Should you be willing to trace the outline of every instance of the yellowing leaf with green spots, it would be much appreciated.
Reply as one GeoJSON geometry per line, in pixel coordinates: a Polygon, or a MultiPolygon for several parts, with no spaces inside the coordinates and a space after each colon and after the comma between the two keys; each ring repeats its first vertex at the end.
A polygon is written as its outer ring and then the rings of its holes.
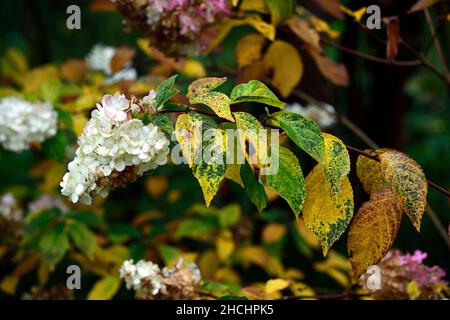
{"type": "Polygon", "coordinates": [[[320,163],[323,162],[325,146],[324,145],[324,138],[322,137],[320,129],[314,121],[306,118],[299,114],[286,112],[278,112],[273,114],[274,118],[278,123],[279,125],[293,142],[299,147],[307,153],[314,159],[320,163]]]}
{"type": "Polygon", "coordinates": [[[176,136],[181,148],[183,155],[189,164],[202,189],[207,207],[217,192],[221,181],[225,176],[226,165],[224,159],[226,148],[225,134],[211,118],[194,112],[190,112],[179,116],[176,123],[176,136]]]}
{"type": "MultiPolygon", "coordinates": [[[[356,172],[358,177],[361,182],[364,189],[369,195],[373,193],[386,188],[387,184],[383,176],[381,169],[380,162],[369,158],[365,156],[361,155],[357,158],[356,167],[356,172]]],[[[376,155],[376,153],[365,150],[367,152],[376,155]]]]}
{"type": "Polygon", "coordinates": [[[271,82],[279,91],[282,97],[287,97],[298,84],[302,78],[304,69],[303,62],[296,48],[287,42],[280,40],[276,40],[270,46],[264,58],[264,67],[266,74],[271,74],[271,82]]]}
{"type": "Polygon", "coordinates": [[[385,189],[376,192],[371,195],[370,200],[362,205],[351,225],[348,235],[348,249],[353,270],[356,280],[360,277],[370,265],[375,265],[384,257],[391,247],[399,229],[402,213],[391,190],[385,189]]]}
{"type": "Polygon", "coordinates": [[[233,115],[236,121],[236,125],[238,129],[239,142],[241,150],[245,155],[246,159],[253,168],[264,168],[269,166],[269,162],[268,153],[269,155],[268,145],[267,132],[255,117],[248,113],[242,112],[234,112],[233,115]]]}
{"type": "Polygon", "coordinates": [[[306,195],[306,186],[301,167],[297,158],[289,149],[279,146],[279,153],[278,170],[273,174],[267,175],[266,178],[267,185],[279,194],[284,199],[288,202],[295,215],[298,216],[302,208],[306,195]]]}
{"type": "Polygon", "coordinates": [[[200,79],[194,81],[189,85],[188,90],[187,96],[190,97],[198,96],[209,92],[213,90],[225,82],[228,79],[225,77],[220,78],[216,77],[209,77],[200,79]]]}
{"type": "Polygon", "coordinates": [[[333,198],[340,197],[343,187],[343,183],[342,178],[346,176],[350,171],[350,158],[346,147],[340,139],[332,135],[326,133],[322,133],[324,140],[324,174],[327,188],[333,198]]]}
{"type": "Polygon", "coordinates": [[[228,96],[223,93],[219,92],[208,92],[203,94],[191,97],[189,101],[193,104],[201,103],[206,105],[213,110],[215,114],[222,118],[226,119],[234,123],[234,119],[231,113],[230,106],[230,100],[228,96]]]}
{"type": "Polygon", "coordinates": [[[385,179],[388,185],[393,192],[401,209],[407,214],[417,231],[420,231],[421,220],[426,204],[427,189],[428,187],[426,178],[422,169],[415,161],[406,155],[396,150],[386,150],[379,155],[381,168],[385,179]]]}
{"type": "Polygon", "coordinates": [[[93,287],[89,293],[87,297],[88,300],[109,300],[114,297],[120,287],[121,282],[119,277],[111,275],[112,276],[106,276],[101,279],[95,283],[93,287]]]}
{"type": "Polygon", "coordinates": [[[234,87],[230,95],[231,103],[232,104],[244,102],[254,102],[268,105],[276,107],[282,109],[285,107],[285,104],[279,100],[275,94],[263,83],[257,80],[252,80],[247,83],[240,84],[234,87]]]}
{"type": "Polygon", "coordinates": [[[339,239],[347,227],[353,215],[354,204],[353,203],[353,193],[351,185],[346,175],[341,180],[342,185],[340,195],[334,200],[326,188],[326,182],[322,165],[317,164],[306,179],[306,185],[307,195],[303,207],[303,218],[306,225],[317,237],[321,244],[324,257],[329,249],[335,241],[339,239]]]}

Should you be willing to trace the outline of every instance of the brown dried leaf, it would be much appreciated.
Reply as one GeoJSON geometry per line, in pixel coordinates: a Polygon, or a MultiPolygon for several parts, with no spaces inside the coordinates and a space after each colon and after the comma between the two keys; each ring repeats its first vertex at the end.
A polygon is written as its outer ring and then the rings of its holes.
{"type": "Polygon", "coordinates": [[[340,8],[340,1],[338,0],[315,0],[315,3],[324,11],[334,17],[339,19],[343,19],[344,15],[340,8]]]}
{"type": "Polygon", "coordinates": [[[67,61],[61,66],[61,76],[65,79],[72,82],[78,81],[84,77],[87,71],[87,67],[85,62],[82,60],[75,59],[71,59],[67,61]]]}
{"type": "Polygon", "coordinates": [[[318,32],[313,28],[309,24],[307,20],[303,19],[298,16],[293,16],[287,23],[291,30],[303,41],[310,46],[315,50],[322,52],[320,45],[320,36],[318,32]]]}
{"type": "Polygon", "coordinates": [[[133,48],[125,46],[122,47],[119,47],[116,51],[111,61],[111,68],[113,72],[116,72],[124,68],[134,57],[137,51],[133,48]]]}
{"type": "Polygon", "coordinates": [[[386,52],[387,58],[389,61],[393,61],[397,55],[398,53],[399,42],[400,36],[400,29],[399,18],[395,16],[396,17],[387,17],[383,18],[383,22],[387,25],[387,37],[388,39],[386,52]]]}
{"type": "Polygon", "coordinates": [[[314,50],[309,50],[310,53],[316,64],[323,76],[334,84],[338,86],[348,86],[350,82],[349,74],[345,65],[336,62],[318,52],[314,50]]]}
{"type": "Polygon", "coordinates": [[[384,189],[372,194],[370,200],[362,205],[352,223],[348,235],[348,250],[351,257],[350,259],[356,280],[364,273],[369,266],[379,263],[390,249],[397,234],[400,224],[402,212],[398,205],[393,192],[388,189],[384,189]]]}
{"type": "Polygon", "coordinates": [[[419,0],[414,4],[408,12],[409,13],[413,13],[422,10],[431,6],[440,1],[441,0],[419,0]]]}

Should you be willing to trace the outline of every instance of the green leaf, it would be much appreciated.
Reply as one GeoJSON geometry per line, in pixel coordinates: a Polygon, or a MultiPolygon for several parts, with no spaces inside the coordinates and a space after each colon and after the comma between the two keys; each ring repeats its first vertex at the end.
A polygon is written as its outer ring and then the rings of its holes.
{"type": "Polygon", "coordinates": [[[189,238],[196,238],[200,236],[204,235],[213,230],[215,226],[211,223],[205,220],[192,219],[190,220],[186,220],[181,223],[178,227],[175,236],[178,238],[188,237],[189,238]]]}
{"type": "Polygon", "coordinates": [[[266,3],[268,7],[271,14],[271,21],[273,25],[277,25],[287,20],[292,16],[296,2],[297,1],[291,0],[266,0],[266,3]]]}
{"type": "Polygon", "coordinates": [[[223,228],[227,228],[232,226],[238,222],[241,216],[241,209],[239,205],[237,204],[230,204],[221,209],[218,214],[220,226],[223,228]]]}
{"type": "Polygon", "coordinates": [[[116,244],[125,242],[133,238],[138,239],[142,236],[141,235],[139,231],[131,225],[123,223],[119,223],[121,224],[115,224],[111,226],[110,227],[107,231],[106,233],[109,239],[116,244]]]}
{"type": "Polygon", "coordinates": [[[156,103],[157,109],[159,109],[168,101],[180,91],[174,87],[175,80],[177,76],[178,75],[175,75],[161,82],[158,86],[156,90],[157,94],[156,95],[156,103]]]}
{"type": "Polygon", "coordinates": [[[96,238],[94,234],[90,231],[86,225],[78,222],[73,223],[69,224],[69,234],[72,240],[78,249],[82,252],[90,259],[92,259],[97,246],[96,238]]]}
{"type": "Polygon", "coordinates": [[[54,229],[48,232],[43,235],[39,242],[39,249],[42,254],[49,264],[51,269],[63,258],[66,252],[69,247],[69,241],[67,233],[64,228],[64,224],[58,223],[54,229]]]}
{"type": "Polygon", "coordinates": [[[103,225],[105,222],[103,218],[96,213],[91,211],[70,211],[66,213],[65,212],[65,217],[71,219],[75,220],[84,224],[91,227],[97,227],[103,225]]]}
{"type": "Polygon", "coordinates": [[[73,130],[73,124],[72,115],[68,112],[59,108],[55,108],[58,114],[58,121],[66,126],[68,129],[73,130]]]}
{"type": "Polygon", "coordinates": [[[189,101],[193,104],[197,104],[199,103],[204,104],[213,110],[215,114],[222,118],[226,119],[234,123],[234,119],[232,116],[230,108],[230,100],[228,96],[223,93],[219,92],[208,92],[203,94],[191,97],[189,101]]]}
{"type": "Polygon", "coordinates": [[[158,248],[159,253],[161,257],[161,258],[166,266],[170,267],[174,264],[181,258],[182,254],[182,252],[177,248],[173,246],[167,245],[160,245],[158,248]]]}
{"type": "Polygon", "coordinates": [[[183,155],[189,164],[202,189],[207,207],[218,190],[220,182],[225,176],[226,167],[225,158],[226,144],[224,140],[224,132],[211,118],[194,112],[178,116],[176,124],[176,135],[182,151],[183,155]],[[203,134],[207,131],[212,134],[208,136],[203,134]]]}
{"type": "Polygon", "coordinates": [[[47,210],[43,211],[33,212],[26,216],[25,220],[27,224],[25,229],[29,232],[43,230],[48,227],[50,223],[53,219],[56,216],[54,211],[52,210],[47,210]]]}
{"type": "Polygon", "coordinates": [[[157,113],[153,114],[149,114],[149,121],[153,124],[157,126],[167,133],[171,134],[175,131],[174,126],[172,122],[169,117],[163,114],[157,113]]]}
{"type": "Polygon", "coordinates": [[[120,287],[121,282],[119,277],[114,275],[109,275],[111,276],[106,276],[96,282],[93,287],[89,293],[87,297],[88,300],[110,300],[116,294],[120,287]]]}
{"type": "Polygon", "coordinates": [[[276,173],[271,175],[267,175],[266,179],[268,186],[274,190],[284,199],[288,202],[295,215],[298,216],[302,208],[306,195],[306,186],[301,167],[297,158],[291,151],[283,147],[279,147],[279,167],[276,173]]]}
{"type": "Polygon", "coordinates": [[[224,83],[228,79],[225,77],[220,78],[214,77],[209,77],[205,78],[199,79],[193,82],[189,85],[188,90],[187,97],[189,98],[205,94],[213,90],[224,83]]]}
{"type": "Polygon", "coordinates": [[[65,152],[67,144],[67,139],[66,135],[62,132],[60,131],[59,130],[55,136],[51,138],[46,140],[43,144],[43,150],[46,155],[51,159],[59,162],[63,162],[64,160],[65,152]]]}
{"type": "Polygon", "coordinates": [[[247,162],[246,164],[242,165],[240,174],[243,182],[245,190],[252,203],[256,206],[260,213],[267,205],[267,197],[263,185],[256,179],[250,166],[247,162]]]}
{"type": "Polygon", "coordinates": [[[40,85],[40,95],[42,100],[52,103],[53,105],[58,103],[62,87],[62,83],[58,80],[54,79],[48,79],[43,81],[40,85]]]}
{"type": "Polygon", "coordinates": [[[234,87],[230,95],[231,103],[232,104],[244,102],[253,102],[260,103],[276,107],[282,109],[285,107],[285,104],[279,100],[273,92],[263,83],[257,80],[252,80],[247,83],[241,84],[234,87]]]}
{"type": "Polygon", "coordinates": [[[307,119],[301,115],[296,113],[282,112],[278,112],[273,115],[274,119],[278,122],[280,126],[294,143],[307,153],[314,159],[320,163],[323,163],[324,153],[324,141],[320,129],[314,121],[307,119]]]}

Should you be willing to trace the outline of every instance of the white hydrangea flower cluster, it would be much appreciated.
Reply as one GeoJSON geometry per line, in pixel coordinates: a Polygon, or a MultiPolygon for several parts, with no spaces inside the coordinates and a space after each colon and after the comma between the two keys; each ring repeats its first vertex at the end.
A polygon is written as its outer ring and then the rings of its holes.
{"type": "Polygon", "coordinates": [[[47,102],[39,102],[31,103],[18,97],[6,97],[0,100],[0,144],[6,149],[11,151],[18,152],[29,149],[31,144],[36,143],[40,143],[56,134],[58,121],[58,115],[51,104],[47,102]]]}
{"type": "Polygon", "coordinates": [[[120,277],[125,281],[127,289],[131,289],[135,290],[137,298],[149,300],[152,299],[189,299],[194,297],[198,289],[201,279],[201,275],[198,266],[194,263],[184,263],[183,259],[179,259],[178,263],[172,268],[165,267],[161,270],[159,266],[150,261],[139,260],[135,265],[132,260],[125,260],[119,271],[120,277]]]}
{"type": "Polygon", "coordinates": [[[92,112],[91,117],[78,140],[79,147],[76,151],[76,157],[68,166],[69,171],[65,174],[61,183],[62,194],[68,196],[73,203],[80,201],[86,204],[90,204],[92,200],[92,195],[98,194],[106,198],[110,189],[115,189],[135,180],[145,172],[167,162],[167,156],[169,152],[169,141],[161,130],[152,124],[145,125],[141,120],[131,118],[131,112],[130,101],[117,92],[115,95],[105,95],[102,100],[102,104],[97,104],[97,109],[92,112]]]}
{"type": "Polygon", "coordinates": [[[6,193],[0,197],[0,216],[7,220],[19,221],[23,219],[23,213],[21,209],[19,207],[14,196],[10,193],[6,193]]]}
{"type": "Polygon", "coordinates": [[[100,44],[96,44],[91,50],[89,54],[85,58],[87,65],[90,70],[96,71],[100,71],[104,72],[107,77],[104,81],[104,85],[110,85],[125,80],[136,80],[137,76],[136,70],[128,65],[122,69],[117,71],[118,72],[113,72],[111,68],[111,62],[116,52],[116,48],[109,46],[105,46],[100,44]]]}
{"type": "Polygon", "coordinates": [[[297,113],[302,115],[307,118],[309,118],[317,122],[317,123],[321,129],[326,129],[331,127],[336,124],[337,120],[336,112],[333,106],[325,103],[320,106],[313,104],[309,104],[305,107],[296,102],[291,104],[287,105],[284,111],[289,112],[297,113]]]}
{"type": "Polygon", "coordinates": [[[123,264],[119,270],[120,277],[125,280],[126,285],[127,289],[132,289],[139,293],[142,290],[146,290],[152,295],[157,295],[165,286],[162,281],[161,271],[158,265],[148,261],[141,260],[134,264],[132,260],[126,260],[123,264]],[[142,285],[144,284],[144,280],[147,285],[142,285]]]}

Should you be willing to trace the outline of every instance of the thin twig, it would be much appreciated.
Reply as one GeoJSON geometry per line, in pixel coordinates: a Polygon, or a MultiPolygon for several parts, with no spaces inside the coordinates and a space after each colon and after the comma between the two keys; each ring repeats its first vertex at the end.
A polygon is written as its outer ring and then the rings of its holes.
{"type": "Polygon", "coordinates": [[[365,53],[360,52],[346,47],[340,44],[330,40],[326,39],[321,39],[322,43],[327,45],[332,46],[342,51],[353,55],[360,58],[367,60],[384,64],[405,67],[411,67],[418,66],[422,64],[422,62],[418,60],[406,61],[390,60],[378,57],[365,53]]]}
{"type": "Polygon", "coordinates": [[[436,35],[436,31],[433,24],[428,8],[424,8],[424,14],[431,34],[434,39],[434,45],[438,55],[444,71],[447,81],[450,81],[450,76],[445,57],[440,43],[439,40],[436,35]]]}

